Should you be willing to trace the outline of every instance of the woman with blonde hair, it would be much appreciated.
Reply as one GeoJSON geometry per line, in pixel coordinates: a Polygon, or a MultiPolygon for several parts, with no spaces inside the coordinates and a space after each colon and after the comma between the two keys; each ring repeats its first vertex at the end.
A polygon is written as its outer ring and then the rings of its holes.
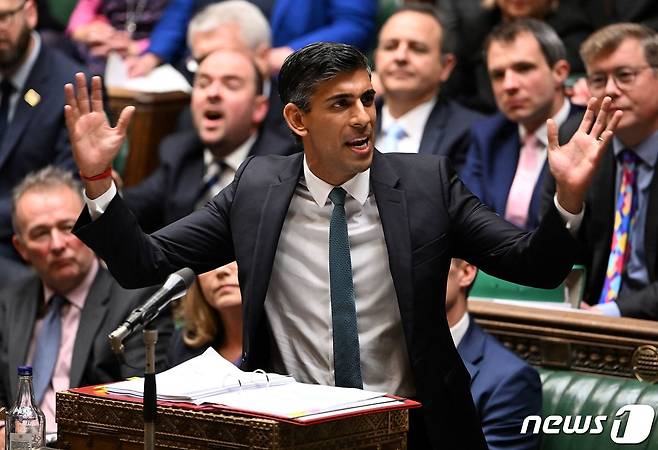
{"type": "Polygon", "coordinates": [[[209,347],[213,347],[221,356],[239,366],[242,352],[242,312],[241,295],[237,276],[238,270],[236,261],[199,276],[179,303],[179,313],[182,320],[182,327],[178,329],[173,337],[169,353],[169,365],[173,366],[181,363],[204,352],[209,347]]]}

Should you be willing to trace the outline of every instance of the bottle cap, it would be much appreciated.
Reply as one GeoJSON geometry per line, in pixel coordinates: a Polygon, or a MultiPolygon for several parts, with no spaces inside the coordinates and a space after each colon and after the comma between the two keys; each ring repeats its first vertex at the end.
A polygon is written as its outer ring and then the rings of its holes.
{"type": "Polygon", "coordinates": [[[32,376],[32,366],[19,366],[18,369],[18,375],[21,376],[32,376]]]}

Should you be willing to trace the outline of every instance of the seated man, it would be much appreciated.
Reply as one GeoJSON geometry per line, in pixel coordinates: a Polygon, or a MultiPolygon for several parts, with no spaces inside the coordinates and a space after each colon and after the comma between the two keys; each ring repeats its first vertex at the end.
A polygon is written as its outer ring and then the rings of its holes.
{"type": "MultiPolygon", "coordinates": [[[[15,400],[18,383],[17,370],[18,365],[31,364],[34,369],[34,389],[37,402],[46,415],[47,433],[56,433],[55,414],[55,392],[74,387],[110,382],[143,373],[144,355],[141,334],[136,334],[125,341],[125,364],[120,364],[110,349],[108,334],[121,324],[131,310],[143,303],[152,289],[129,291],[120,287],[107,270],[101,267],[93,251],[83,244],[71,231],[83,203],[81,187],[68,173],[54,167],[47,167],[36,173],[29,175],[14,189],[13,218],[16,233],[12,239],[19,253],[36,271],[35,275],[4,286],[0,294],[0,407],[10,407],[15,400]]],[[[170,316],[164,315],[157,319],[160,332],[156,351],[158,366],[164,365],[172,323],[170,316]]],[[[0,427],[0,443],[4,440],[5,430],[0,427]]]]}
{"type": "Polygon", "coordinates": [[[284,146],[278,146],[259,132],[259,128],[267,113],[267,100],[262,94],[262,80],[254,62],[248,54],[232,50],[217,50],[204,57],[197,70],[191,98],[191,109],[194,127],[174,134],[165,139],[160,148],[160,166],[145,180],[138,185],[125,190],[123,194],[125,201],[135,214],[142,227],[148,231],[154,231],[190,213],[201,206],[231,182],[238,168],[248,156],[263,154],[288,154],[294,147],[293,140],[288,136],[284,146]]]}
{"type": "Polygon", "coordinates": [[[553,29],[544,23],[531,19],[503,23],[493,30],[485,43],[486,61],[492,87],[500,113],[475,125],[462,178],[467,187],[489,207],[515,225],[530,230],[537,226],[540,218],[542,181],[548,171],[546,120],[552,118],[560,127],[571,114],[581,111],[570,104],[563,93],[564,83],[569,73],[569,68],[563,43],[553,29]]]}
{"type": "Polygon", "coordinates": [[[477,274],[477,268],[462,259],[452,259],[448,275],[446,293],[446,312],[449,326],[456,347],[471,377],[471,393],[480,417],[486,441],[490,450],[501,450],[505,449],[526,450],[537,449],[539,442],[538,435],[520,433],[524,418],[530,415],[540,415],[542,406],[542,388],[539,376],[535,369],[503,346],[494,338],[481,329],[468,315],[467,297],[477,274]]]}
{"type": "MultiPolygon", "coordinates": [[[[639,24],[621,23],[603,28],[591,35],[582,45],[581,54],[586,66],[589,88],[592,94],[598,96],[606,95],[613,99],[613,107],[625,111],[616,135],[606,150],[587,196],[585,213],[579,235],[588,276],[584,299],[587,304],[596,306],[593,312],[602,312],[608,315],[658,320],[658,178],[655,173],[658,156],[658,106],[654,94],[658,88],[658,32],[639,24]]],[[[570,130],[576,129],[577,124],[569,122],[570,130]]]]}
{"type": "Polygon", "coordinates": [[[473,123],[484,118],[481,114],[468,109],[445,97],[442,86],[454,67],[455,58],[452,52],[453,38],[447,34],[442,21],[431,5],[415,4],[402,7],[385,22],[380,32],[375,57],[377,72],[383,88],[383,105],[378,105],[377,147],[382,152],[426,153],[448,156],[456,170],[463,165],[470,142],[470,129],[473,123]]]}
{"type": "Polygon", "coordinates": [[[11,207],[11,191],[27,174],[51,164],[70,169],[74,168],[68,135],[65,128],[63,111],[64,97],[60,87],[62,83],[72,80],[75,73],[84,69],[63,54],[44,45],[35,29],[37,22],[36,0],[12,0],[0,2],[0,16],[2,24],[2,45],[0,49],[0,129],[0,286],[30,272],[12,246],[11,207]]]}

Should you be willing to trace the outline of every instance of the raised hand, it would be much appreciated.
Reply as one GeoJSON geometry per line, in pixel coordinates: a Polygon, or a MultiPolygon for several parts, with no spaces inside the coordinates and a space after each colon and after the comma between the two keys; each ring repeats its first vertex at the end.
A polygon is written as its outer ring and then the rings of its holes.
{"type": "Polygon", "coordinates": [[[128,126],[134,111],[134,106],[128,106],[123,109],[118,120],[116,127],[111,127],[109,123],[103,108],[101,80],[98,76],[92,78],[91,101],[89,98],[85,75],[77,72],[75,89],[71,83],[65,85],[65,94],[66,98],[65,113],[66,122],[75,160],[85,183],[88,193],[93,193],[101,188],[99,194],[109,187],[109,179],[97,180],[104,182],[99,184],[86,179],[103,173],[110,168],[113,160],[118,153],[122,143],[126,136],[128,126]]]}
{"type": "Polygon", "coordinates": [[[611,97],[605,97],[601,102],[594,97],[589,100],[585,114],[578,129],[567,144],[559,147],[557,126],[551,118],[547,123],[548,149],[548,160],[551,172],[555,179],[557,199],[561,206],[572,213],[577,213],[581,211],[586,191],[590,185],[600,159],[604,151],[611,139],[622,115],[622,111],[615,111],[611,116],[611,97]]]}

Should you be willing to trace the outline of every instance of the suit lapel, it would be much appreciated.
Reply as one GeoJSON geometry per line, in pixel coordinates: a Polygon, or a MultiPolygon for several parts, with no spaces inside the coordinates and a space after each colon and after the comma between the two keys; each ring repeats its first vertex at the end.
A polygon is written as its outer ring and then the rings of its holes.
{"type": "Polygon", "coordinates": [[[463,360],[471,378],[471,383],[474,380],[479,372],[479,364],[484,355],[484,351],[485,335],[477,326],[473,321],[473,317],[470,317],[467,331],[458,346],[458,352],[463,360]]]}
{"type": "Polygon", "coordinates": [[[494,210],[499,211],[505,211],[507,201],[516,171],[518,163],[520,151],[520,141],[516,124],[511,123],[505,128],[512,134],[508,140],[506,132],[500,136],[498,140],[494,143],[494,147],[493,157],[496,158],[493,165],[497,166],[496,173],[504,174],[499,187],[499,194],[494,197],[494,210]],[[495,151],[496,146],[500,146],[500,152],[495,151]]]}
{"type": "Polygon", "coordinates": [[[83,373],[93,344],[98,331],[107,312],[107,305],[111,290],[111,277],[100,267],[86,298],[80,317],[80,325],[77,332],[72,357],[70,375],[70,386],[75,387],[81,383],[83,373]]]}
{"type": "Polygon", "coordinates": [[[11,333],[9,333],[9,348],[8,355],[11,395],[11,398],[16,398],[17,392],[16,392],[18,380],[16,370],[17,367],[25,364],[38,311],[38,307],[43,300],[43,294],[41,282],[37,277],[32,277],[18,295],[13,303],[8,323],[18,325],[11,328],[11,333]]]}
{"type": "Polygon", "coordinates": [[[43,66],[45,65],[45,57],[43,43],[40,52],[22,90],[19,93],[18,99],[13,117],[7,128],[4,138],[0,147],[0,168],[2,167],[15,147],[17,142],[30,122],[37,114],[39,109],[43,107],[44,102],[43,99],[33,107],[24,100],[25,94],[32,88],[42,96],[47,90],[43,83],[45,77],[49,70],[43,66]]]}
{"type": "Polygon", "coordinates": [[[303,153],[299,153],[293,157],[286,159],[291,162],[281,171],[276,182],[269,186],[262,202],[254,248],[252,269],[254,276],[250,277],[245,296],[251,300],[245,304],[245,315],[250,325],[251,330],[257,328],[262,316],[264,303],[271,274],[279,238],[290,203],[302,171],[303,153]]]}
{"type": "Polygon", "coordinates": [[[398,300],[402,320],[407,340],[407,347],[412,348],[413,305],[414,292],[413,287],[411,252],[411,242],[405,191],[399,185],[399,178],[385,158],[377,151],[375,151],[370,173],[372,187],[379,212],[385,239],[388,255],[390,269],[398,300]]]}
{"type": "Polygon", "coordinates": [[[442,154],[440,151],[441,147],[441,143],[444,139],[445,133],[450,131],[445,129],[446,122],[448,118],[448,111],[447,104],[443,99],[439,97],[430,114],[428,117],[423,133],[418,152],[420,153],[433,154],[442,154]]]}

